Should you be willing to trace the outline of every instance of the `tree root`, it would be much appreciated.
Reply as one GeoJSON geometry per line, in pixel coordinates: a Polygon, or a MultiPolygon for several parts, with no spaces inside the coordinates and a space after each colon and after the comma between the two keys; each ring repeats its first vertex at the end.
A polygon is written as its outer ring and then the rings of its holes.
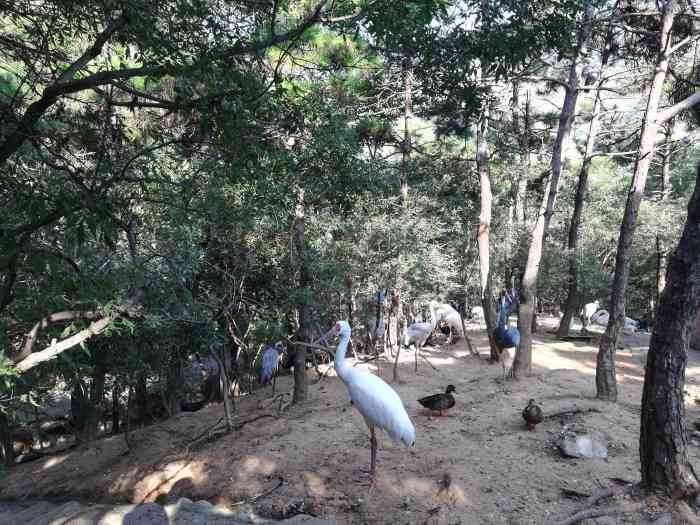
{"type": "MultiPolygon", "coordinates": [[[[605,516],[614,516],[622,514],[636,512],[644,508],[644,502],[628,502],[600,507],[593,507],[600,501],[607,498],[628,494],[636,489],[638,485],[630,484],[628,485],[619,485],[598,489],[592,492],[587,498],[581,508],[563,520],[552,522],[552,525],[573,525],[587,519],[605,516]]],[[[576,495],[586,496],[584,494],[578,493],[576,495]]]]}
{"type": "Polygon", "coordinates": [[[247,499],[232,503],[228,506],[234,507],[232,506],[238,506],[253,503],[266,496],[270,494],[282,486],[284,482],[284,478],[280,476],[278,478],[278,483],[272,488],[258,494],[247,499]]]}
{"type": "MultiPolygon", "coordinates": [[[[202,445],[213,441],[229,433],[229,431],[224,427],[219,427],[224,418],[222,417],[213,425],[208,428],[203,432],[186,444],[185,449],[185,453],[189,453],[193,449],[195,449],[202,445]]],[[[237,424],[232,426],[232,431],[237,431],[247,424],[263,418],[276,418],[277,416],[270,414],[262,414],[257,416],[244,420],[237,424]]]]}
{"type": "Polygon", "coordinates": [[[581,510],[562,521],[553,522],[553,525],[573,525],[579,523],[584,520],[605,516],[616,516],[622,514],[636,512],[642,509],[644,506],[644,502],[635,502],[633,503],[625,503],[617,505],[612,505],[608,506],[581,510]]]}

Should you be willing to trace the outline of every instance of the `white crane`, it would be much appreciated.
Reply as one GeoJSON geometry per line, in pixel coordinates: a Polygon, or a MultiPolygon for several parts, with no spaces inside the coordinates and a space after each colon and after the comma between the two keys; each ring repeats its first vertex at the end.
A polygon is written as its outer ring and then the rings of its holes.
{"type": "Polygon", "coordinates": [[[438,305],[435,311],[438,319],[445,322],[448,326],[450,330],[449,343],[451,345],[455,337],[455,333],[459,337],[464,337],[462,318],[458,311],[448,303],[438,305]]]}
{"type": "Polygon", "coordinates": [[[415,427],[410,419],[398,394],[389,385],[376,375],[352,367],[345,362],[345,355],[351,335],[351,326],[345,321],[338,321],[330,333],[340,333],[340,340],[337,347],[334,366],[339,377],[345,384],[348,390],[352,404],[362,415],[370,431],[371,458],[370,471],[370,486],[373,485],[376,468],[376,459],[377,441],[375,435],[375,427],[382,428],[396,443],[401,442],[409,448],[415,444],[415,427]]]}
{"type": "Polygon", "coordinates": [[[418,322],[412,324],[405,329],[403,336],[403,345],[408,347],[413,343],[416,347],[416,351],[425,344],[429,337],[436,327],[438,321],[436,311],[436,304],[431,302],[430,304],[431,314],[431,322],[418,322]]]}
{"type": "MultiPolygon", "coordinates": [[[[609,311],[603,309],[596,312],[591,317],[591,322],[598,325],[603,327],[607,327],[610,317],[609,311]]],[[[623,328],[623,332],[627,335],[635,333],[638,327],[638,322],[631,318],[625,317],[623,328]]]]}
{"type": "Polygon", "coordinates": [[[595,300],[595,301],[591,303],[587,303],[582,309],[579,314],[582,325],[582,330],[585,330],[591,321],[594,314],[598,312],[600,303],[599,300],[595,300]]]}

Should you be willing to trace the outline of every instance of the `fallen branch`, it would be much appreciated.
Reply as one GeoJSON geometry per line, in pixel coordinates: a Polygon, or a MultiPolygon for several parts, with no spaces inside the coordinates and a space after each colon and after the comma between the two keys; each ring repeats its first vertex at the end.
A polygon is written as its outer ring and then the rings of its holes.
{"type": "Polygon", "coordinates": [[[278,482],[275,486],[268,490],[258,494],[250,498],[236,502],[229,505],[231,506],[238,506],[253,503],[266,496],[270,494],[282,486],[284,482],[284,477],[278,477],[278,482]]]}
{"type": "Polygon", "coordinates": [[[637,502],[633,503],[626,503],[597,508],[593,508],[582,510],[562,521],[554,522],[554,525],[573,525],[582,522],[583,520],[606,516],[615,516],[628,513],[636,512],[642,509],[645,505],[641,502],[637,502]]]}
{"type": "MultiPolygon", "coordinates": [[[[610,505],[605,507],[593,508],[596,503],[606,498],[624,495],[629,493],[636,489],[637,485],[633,484],[619,485],[598,489],[592,492],[580,509],[574,512],[573,514],[561,521],[553,522],[553,525],[572,525],[580,522],[584,520],[604,516],[613,516],[626,513],[635,512],[643,508],[644,503],[623,503],[616,505],[610,505]]],[[[571,493],[576,492],[565,489],[571,493]]],[[[578,493],[582,496],[586,495],[578,493]]]]}
{"type": "Polygon", "coordinates": [[[568,415],[573,415],[589,413],[593,412],[598,413],[602,412],[599,409],[590,407],[592,408],[574,408],[565,410],[551,414],[545,415],[544,418],[546,420],[568,415]]]}
{"type": "MultiPolygon", "coordinates": [[[[185,448],[187,454],[192,447],[198,445],[203,441],[212,441],[218,437],[228,434],[229,432],[225,427],[217,428],[225,418],[221,417],[217,422],[187,444],[185,448]]],[[[232,431],[237,431],[247,424],[264,418],[275,418],[276,416],[272,414],[262,414],[246,420],[242,421],[238,424],[232,427],[232,431]]]]}

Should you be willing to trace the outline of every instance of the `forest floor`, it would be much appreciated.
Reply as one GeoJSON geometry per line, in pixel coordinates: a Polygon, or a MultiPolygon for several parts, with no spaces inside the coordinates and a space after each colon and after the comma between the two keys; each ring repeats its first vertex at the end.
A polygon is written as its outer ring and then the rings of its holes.
{"type": "MultiPolygon", "coordinates": [[[[544,524],[566,516],[583,503],[563,496],[563,488],[586,494],[609,484],[611,478],[639,480],[638,439],[643,371],[640,354],[648,348],[648,335],[627,336],[617,355],[619,401],[615,405],[595,400],[596,342],[561,342],[545,331],[555,324],[545,319],[533,343],[533,375],[502,387],[500,366],[487,363],[488,347],[483,328],[469,324],[469,335],[482,357],[470,357],[462,340],[453,346],[427,347],[422,352],[433,366],[421,359],[415,374],[413,352],[403,352],[399,372],[402,383],[395,386],[416,426],[416,447],[407,449],[379,433],[378,478],[372,491],[358,481],[358,470],[369,466],[369,433],[361,417],[349,403],[346,388],[333,373],[318,382],[314,370],[309,370],[309,404],[290,407],[278,414],[279,397],[273,398],[269,387],[237,402],[237,431],[191,446],[193,439],[206,434],[223,417],[223,405],[211,405],[196,413],[185,413],[158,424],[132,431],[132,447],[129,453],[123,435],[106,438],[93,445],[14,467],[0,485],[0,498],[72,499],[103,502],[176,501],[180,496],[229,506],[243,502],[262,516],[282,518],[302,511],[342,523],[431,524],[544,524]],[[608,459],[564,459],[554,445],[565,423],[571,423],[603,433],[609,439],[608,459]],[[415,399],[442,391],[449,382],[457,387],[457,404],[446,417],[429,418],[415,399]],[[526,430],[520,413],[531,397],[540,403],[546,415],[570,409],[598,409],[567,418],[547,419],[532,432],[526,430]],[[442,481],[447,476],[452,481],[446,490],[442,481]]],[[[697,419],[700,408],[694,401],[700,396],[700,354],[691,351],[686,378],[688,419],[697,419]]],[[[393,364],[381,361],[361,364],[390,382],[393,364]]],[[[636,514],[586,523],[646,523],[649,515],[636,514]]],[[[291,376],[282,376],[276,388],[288,403],[292,386],[291,376]]],[[[690,445],[690,455],[699,470],[700,447],[690,445]]]]}

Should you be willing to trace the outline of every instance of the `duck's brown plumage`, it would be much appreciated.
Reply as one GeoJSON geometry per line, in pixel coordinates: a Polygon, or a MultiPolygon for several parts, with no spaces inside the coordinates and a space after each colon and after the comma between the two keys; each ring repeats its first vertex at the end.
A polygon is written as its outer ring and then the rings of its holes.
{"type": "Polygon", "coordinates": [[[535,429],[535,425],[543,421],[543,413],[541,408],[535,403],[534,399],[530,399],[527,406],[524,409],[522,413],[523,418],[526,422],[528,430],[532,431],[535,429]]]}
{"type": "Polygon", "coordinates": [[[445,393],[435,394],[418,399],[418,402],[423,406],[433,411],[441,411],[451,409],[455,404],[455,400],[451,393],[456,391],[453,385],[448,385],[445,393]]]}

